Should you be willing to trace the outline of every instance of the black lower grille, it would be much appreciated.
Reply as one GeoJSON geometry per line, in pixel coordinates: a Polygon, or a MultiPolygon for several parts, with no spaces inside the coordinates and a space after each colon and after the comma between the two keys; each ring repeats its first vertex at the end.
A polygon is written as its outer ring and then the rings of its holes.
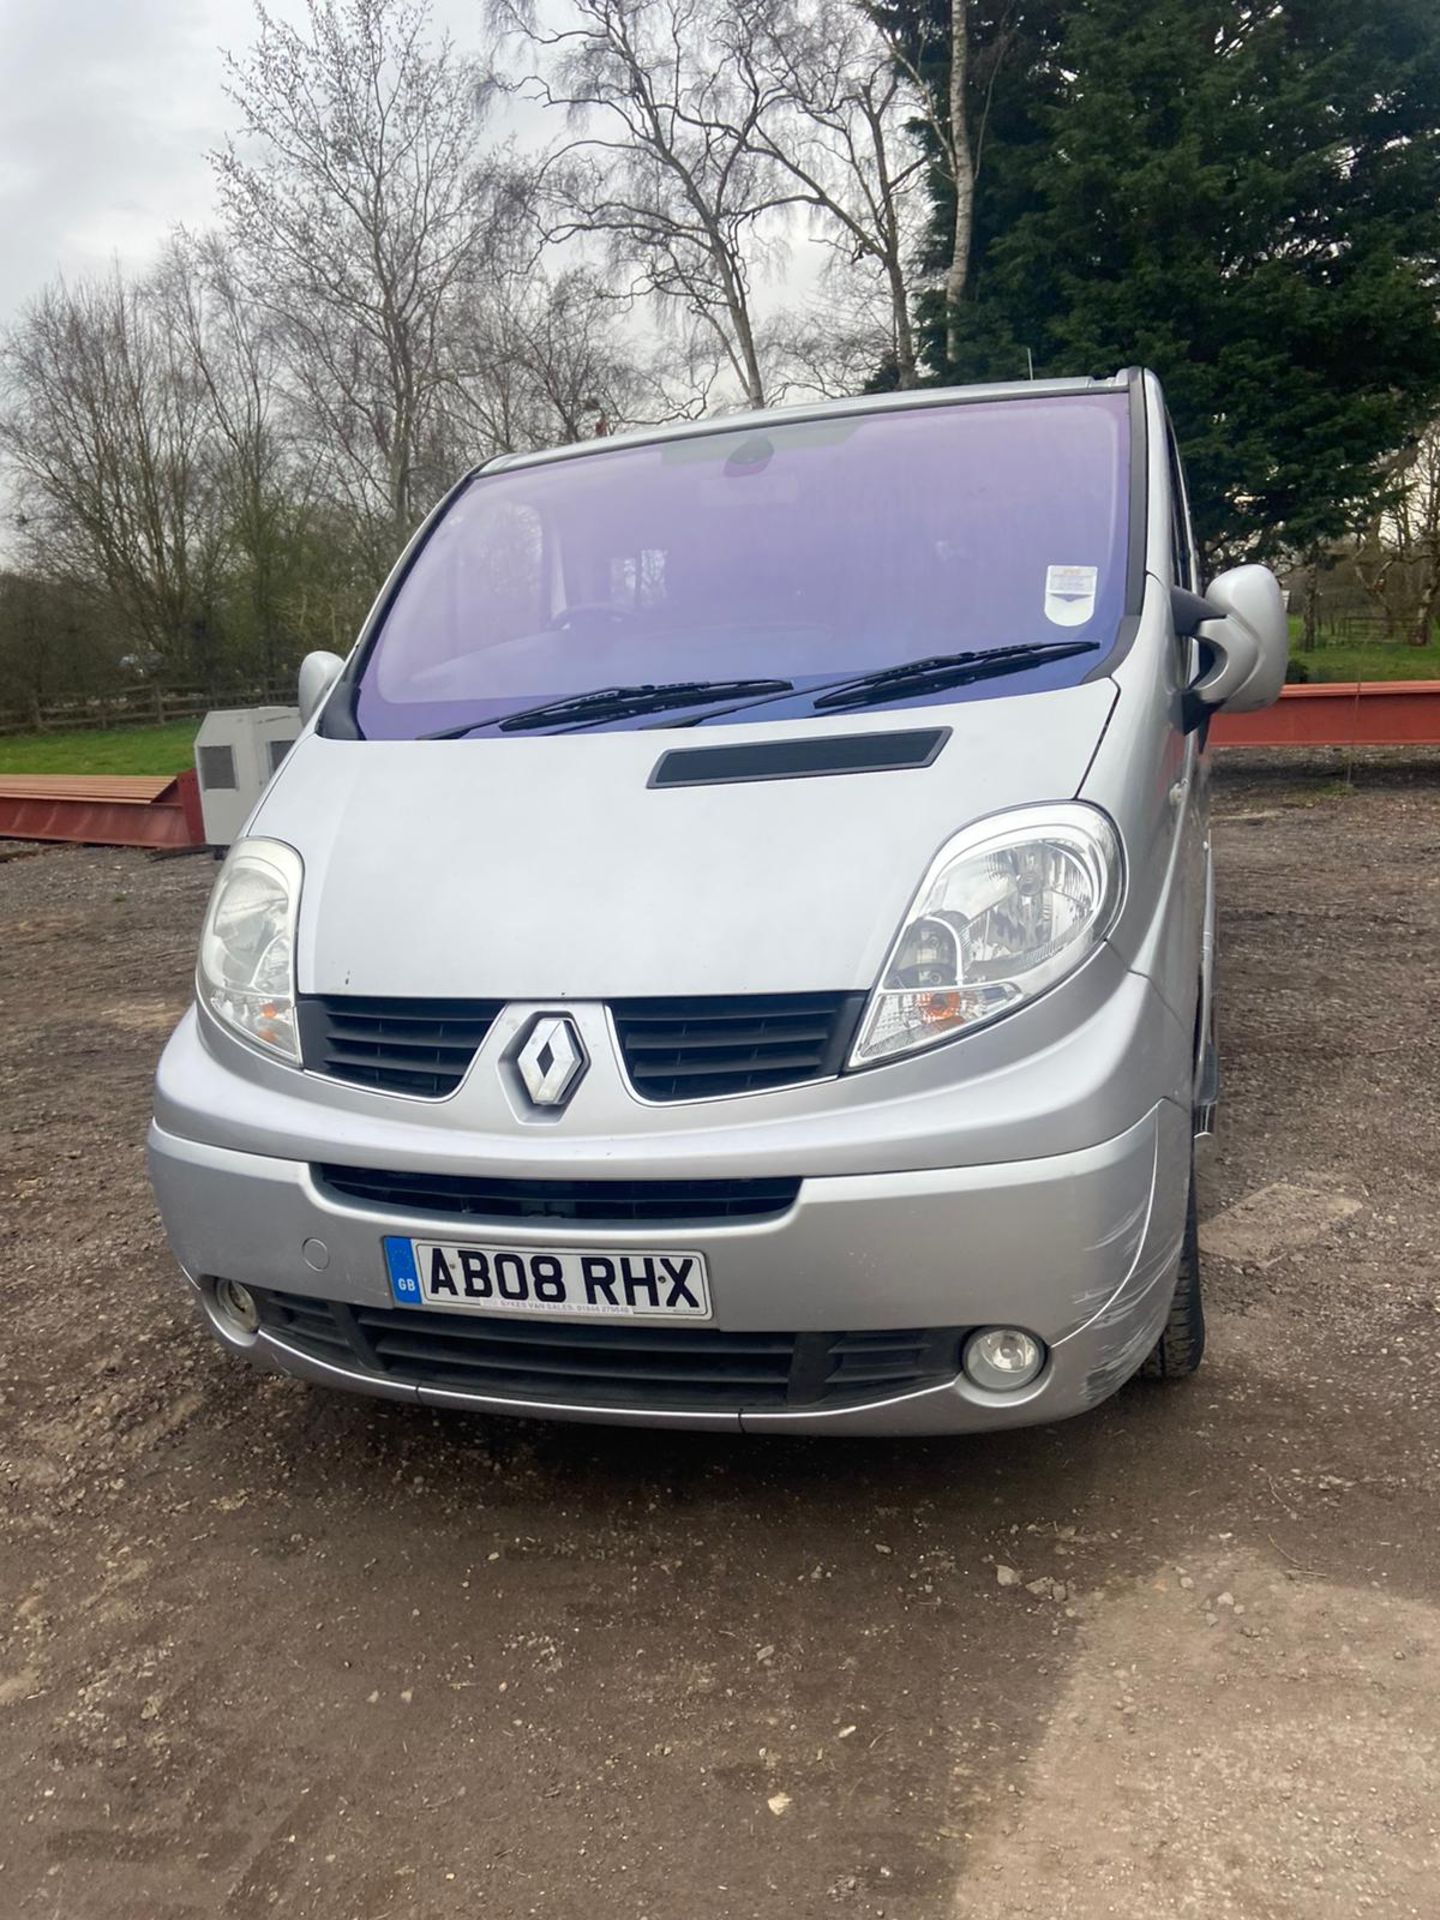
{"type": "Polygon", "coordinates": [[[550,1219],[615,1226],[636,1223],[685,1224],[702,1222],[762,1220],[779,1216],[795,1204],[801,1182],[795,1178],[679,1180],[517,1180],[479,1174],[460,1176],[368,1169],[326,1164],[312,1167],[313,1177],[332,1194],[382,1209],[436,1214],[472,1220],[550,1219]]]}
{"type": "Polygon", "coordinates": [[[351,996],[309,996],[300,998],[298,1010],[303,1061],[306,1070],[371,1088],[435,1098],[455,1091],[504,1003],[499,1001],[437,1000],[351,996]]]}
{"type": "Polygon", "coordinates": [[[637,1093],[655,1102],[705,1098],[762,1090],[839,1074],[866,998],[865,994],[816,993],[748,996],[638,999],[613,1002],[611,1009],[628,1076],[637,1093]]]}
{"type": "Polygon", "coordinates": [[[736,1333],[705,1327],[580,1323],[353,1306],[268,1290],[257,1294],[263,1325],[301,1351],[400,1383],[554,1404],[713,1411],[858,1405],[948,1381],[958,1373],[963,1329],[889,1330],[843,1333],[736,1333]]]}

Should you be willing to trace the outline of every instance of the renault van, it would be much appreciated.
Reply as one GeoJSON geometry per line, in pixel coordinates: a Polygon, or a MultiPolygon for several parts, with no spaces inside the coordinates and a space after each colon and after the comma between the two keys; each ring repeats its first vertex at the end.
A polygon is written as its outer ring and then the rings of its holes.
{"type": "Polygon", "coordinates": [[[854,1434],[955,1432],[1054,1420],[1096,1406],[1138,1370],[1173,1379],[1194,1370],[1204,1342],[1192,1161],[1216,1103],[1214,879],[1207,825],[1207,725],[1216,708],[1266,705],[1284,681],[1287,623],[1274,576],[1248,564],[1201,586],[1179,459],[1156,378],[1131,370],[1113,378],[927,391],[720,418],[486,462],[443,500],[400,559],[350,657],[310,655],[300,675],[305,728],[221,869],[200,940],[195,1000],[160,1062],[149,1159],[171,1245],[215,1336],[229,1352],[320,1384],[435,1406],[655,1425],[854,1434]]]}

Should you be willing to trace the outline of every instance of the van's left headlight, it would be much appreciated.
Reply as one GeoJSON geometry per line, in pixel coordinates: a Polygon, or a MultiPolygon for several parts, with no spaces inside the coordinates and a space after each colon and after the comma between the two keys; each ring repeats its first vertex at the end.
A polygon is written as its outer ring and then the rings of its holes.
{"type": "Polygon", "coordinates": [[[213,892],[202,933],[197,970],[197,992],[208,1011],[262,1051],[299,1065],[295,978],[295,934],[302,878],[302,863],[296,851],[282,842],[258,837],[237,841],[226,859],[213,892]]]}
{"type": "Polygon", "coordinates": [[[856,1069],[931,1046],[1019,1007],[1070,973],[1102,942],[1116,917],[1123,891],[1123,864],[1118,834],[1107,816],[1089,805],[1074,803],[1022,809],[989,818],[958,834],[942,849],[916,894],[865,1011],[848,1065],[856,1069]]]}

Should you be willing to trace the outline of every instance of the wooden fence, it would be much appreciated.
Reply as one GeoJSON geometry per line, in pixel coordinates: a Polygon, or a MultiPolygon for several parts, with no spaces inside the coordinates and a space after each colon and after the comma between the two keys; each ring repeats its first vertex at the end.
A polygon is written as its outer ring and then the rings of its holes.
{"type": "MultiPolygon", "coordinates": [[[[1388,624],[1382,615],[1366,611],[1359,612],[1329,608],[1322,603],[1318,610],[1316,628],[1319,652],[1328,644],[1368,643],[1387,644],[1400,651],[1410,646],[1410,638],[1404,624],[1388,624]]],[[[1303,606],[1298,610],[1292,598],[1290,611],[1292,620],[1293,648],[1299,650],[1302,644],[1300,635],[1303,631],[1303,606]]]]}
{"type": "Polygon", "coordinates": [[[138,726],[155,726],[183,720],[198,720],[215,708],[295,704],[296,690],[293,680],[272,685],[224,688],[209,692],[150,687],[49,702],[33,700],[22,706],[0,707],[0,735],[138,726]]]}

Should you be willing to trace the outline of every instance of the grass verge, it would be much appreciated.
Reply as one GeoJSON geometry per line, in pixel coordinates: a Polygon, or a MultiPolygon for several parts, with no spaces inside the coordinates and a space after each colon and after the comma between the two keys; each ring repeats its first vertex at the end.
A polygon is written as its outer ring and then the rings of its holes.
{"type": "Polygon", "coordinates": [[[1304,664],[1310,682],[1337,682],[1440,679],[1440,644],[1416,648],[1400,642],[1371,641],[1320,643],[1312,652],[1303,652],[1298,635],[1292,629],[1291,658],[1304,664]]]}
{"type": "Polygon", "coordinates": [[[160,726],[20,734],[0,737],[0,774],[149,775],[173,774],[193,764],[193,743],[199,722],[185,719],[160,726]]]}

